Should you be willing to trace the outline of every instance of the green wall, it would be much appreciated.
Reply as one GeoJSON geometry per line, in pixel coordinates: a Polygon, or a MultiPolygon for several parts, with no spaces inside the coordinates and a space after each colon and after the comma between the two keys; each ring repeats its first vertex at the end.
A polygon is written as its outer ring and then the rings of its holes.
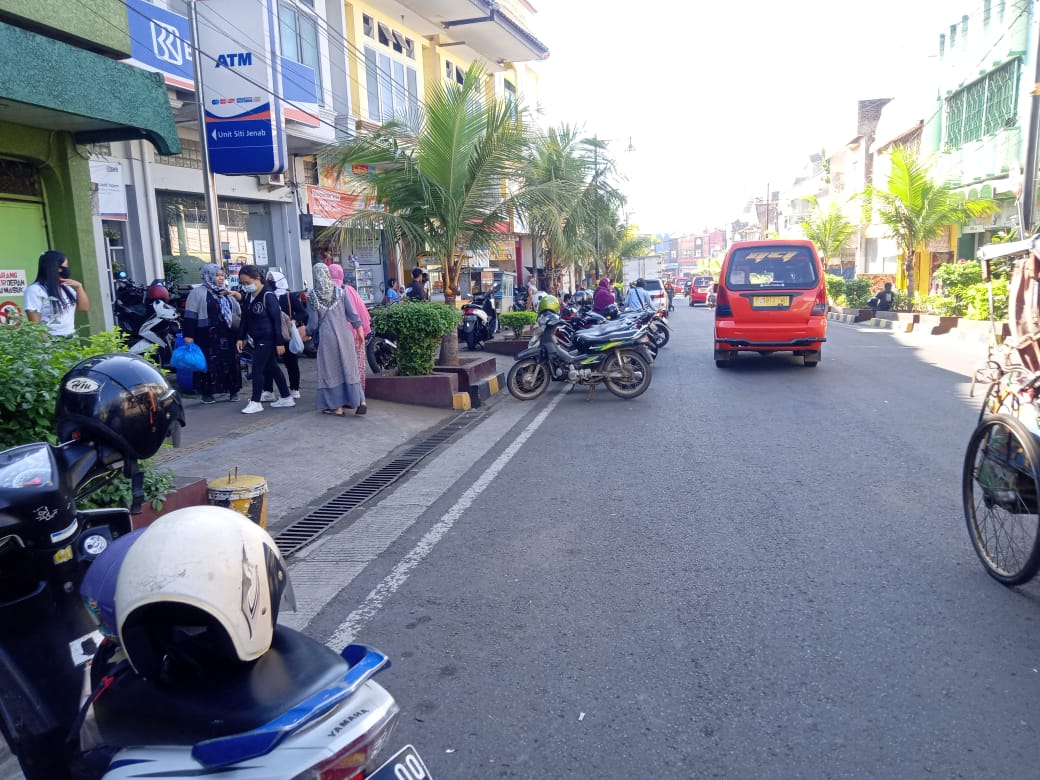
{"type": "Polygon", "coordinates": [[[4,0],[0,4],[0,18],[7,17],[15,24],[34,28],[45,34],[75,43],[81,47],[120,59],[129,57],[131,52],[126,5],[120,0],[4,0]]]}

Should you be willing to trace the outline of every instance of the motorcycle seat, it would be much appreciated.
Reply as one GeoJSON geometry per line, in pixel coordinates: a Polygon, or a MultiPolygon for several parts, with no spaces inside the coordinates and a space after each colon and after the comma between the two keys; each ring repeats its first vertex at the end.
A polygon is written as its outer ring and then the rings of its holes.
{"type": "Polygon", "coordinates": [[[589,332],[594,329],[579,331],[576,335],[576,340],[581,343],[586,344],[597,344],[611,341],[632,340],[638,335],[638,329],[629,329],[618,329],[589,332]]]}
{"type": "Polygon", "coordinates": [[[319,642],[289,628],[276,625],[271,649],[254,662],[229,667],[223,676],[192,680],[178,679],[173,686],[158,684],[131,673],[120,676],[94,703],[94,712],[100,734],[105,744],[114,747],[141,745],[188,745],[208,739],[244,732],[266,724],[315,694],[339,682],[349,667],[342,657],[319,642]]]}

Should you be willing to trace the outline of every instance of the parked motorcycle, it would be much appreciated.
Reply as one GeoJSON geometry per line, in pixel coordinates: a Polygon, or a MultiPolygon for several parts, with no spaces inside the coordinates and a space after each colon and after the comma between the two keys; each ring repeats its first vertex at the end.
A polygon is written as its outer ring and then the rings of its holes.
{"type": "MultiPolygon", "coordinates": [[[[189,565],[200,557],[192,544],[209,545],[213,538],[197,529],[237,523],[274,545],[258,527],[219,507],[193,507],[169,514],[145,530],[131,534],[131,513],[126,509],[77,510],[76,503],[122,470],[131,476],[137,506],[143,494],[138,460],[151,456],[185,422],[179,397],[156,368],[141,358],[122,354],[98,356],[80,363],[61,379],[56,419],[60,444],[34,443],[0,452],[0,727],[27,780],[113,780],[173,777],[371,779],[430,776],[412,747],[406,748],[375,773],[377,752],[385,745],[397,719],[398,704],[372,677],[390,665],[384,654],[361,645],[349,645],[340,655],[298,632],[268,622],[269,647],[257,646],[250,661],[228,652],[224,641],[251,641],[263,626],[262,620],[233,636],[197,619],[204,600],[188,601],[183,590],[206,584],[206,577],[185,577],[176,562],[167,581],[157,556],[140,553],[135,562],[146,591],[124,590],[123,575],[132,555],[160,532],[181,540],[189,565]],[[116,602],[141,593],[143,618],[132,624],[116,602]],[[425,774],[401,775],[402,768],[419,766],[425,774]],[[177,580],[168,594],[154,584],[177,580]]],[[[241,588],[222,585],[210,593],[232,592],[228,621],[263,613],[272,622],[287,576],[273,547],[248,549],[241,543],[241,588]]],[[[165,536],[160,549],[174,551],[165,536]]]]}
{"type": "Polygon", "coordinates": [[[388,335],[373,332],[366,337],[366,356],[372,373],[377,375],[397,368],[397,343],[388,335]]]}
{"type": "Polygon", "coordinates": [[[570,337],[571,350],[559,344],[558,332],[566,326],[560,316],[552,312],[542,312],[538,317],[532,342],[538,343],[519,353],[507,376],[507,386],[511,394],[519,400],[531,400],[540,396],[554,380],[589,386],[590,400],[597,384],[603,383],[612,394],[625,399],[637,398],[649,387],[652,375],[651,360],[644,349],[651,342],[645,328],[630,330],[610,329],[604,332],[593,329],[574,331],[570,337]]]}
{"type": "Polygon", "coordinates": [[[494,304],[495,294],[502,286],[496,281],[491,288],[483,293],[476,294],[462,308],[462,320],[459,330],[460,337],[465,339],[467,347],[470,351],[476,350],[478,345],[493,338],[498,329],[498,319],[494,304]]]}
{"type": "Polygon", "coordinates": [[[156,362],[163,367],[168,367],[180,328],[178,309],[171,302],[171,295],[165,285],[157,279],[146,288],[123,278],[116,280],[116,295],[114,303],[115,322],[124,332],[129,349],[132,354],[143,355],[152,347],[156,348],[156,362]]]}

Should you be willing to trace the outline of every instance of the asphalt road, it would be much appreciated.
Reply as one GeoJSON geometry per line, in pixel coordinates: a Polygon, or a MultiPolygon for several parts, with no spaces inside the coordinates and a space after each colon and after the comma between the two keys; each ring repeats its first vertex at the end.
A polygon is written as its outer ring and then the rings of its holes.
{"type": "Polygon", "coordinates": [[[710,348],[711,312],[678,303],[672,341],[659,356],[650,390],[634,402],[555,387],[536,403],[497,399],[488,419],[371,511],[395,518],[414,517],[326,606],[300,618],[310,633],[333,644],[356,638],[388,652],[395,665],[379,677],[403,707],[395,744],[414,743],[437,778],[950,777],[1035,776],[1040,716],[1040,585],[1008,591],[983,573],[965,532],[960,496],[961,461],[979,401],[967,399],[967,379],[892,335],[832,323],[821,366],[808,370],[795,358],[746,356],[730,369],[715,369],[710,348]]]}

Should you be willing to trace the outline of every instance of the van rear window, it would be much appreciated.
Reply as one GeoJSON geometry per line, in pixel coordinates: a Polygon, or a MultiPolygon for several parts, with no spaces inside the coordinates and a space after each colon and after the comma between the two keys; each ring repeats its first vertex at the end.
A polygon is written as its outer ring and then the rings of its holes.
{"type": "Polygon", "coordinates": [[[727,269],[726,288],[739,290],[768,289],[811,289],[819,284],[816,262],[809,250],[802,246],[778,246],[752,247],[734,250],[727,269]]]}

